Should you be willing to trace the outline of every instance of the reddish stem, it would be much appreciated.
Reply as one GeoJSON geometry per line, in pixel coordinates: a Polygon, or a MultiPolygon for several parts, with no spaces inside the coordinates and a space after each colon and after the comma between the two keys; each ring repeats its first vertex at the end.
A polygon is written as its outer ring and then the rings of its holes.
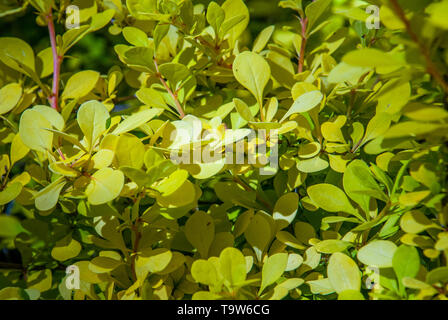
{"type": "Polygon", "coordinates": [[[301,38],[302,38],[301,42],[301,46],[299,60],[298,69],[298,73],[302,73],[303,71],[304,61],[306,44],[307,42],[307,36],[306,31],[308,24],[308,18],[303,18],[300,20],[301,26],[301,38]]]}
{"type": "Polygon", "coordinates": [[[47,21],[50,39],[52,49],[53,59],[53,78],[52,93],[50,97],[48,98],[50,103],[51,107],[57,111],[59,110],[58,105],[59,101],[59,90],[60,68],[62,60],[62,56],[59,55],[57,51],[55,28],[54,24],[53,19],[52,11],[50,10],[46,17],[47,21]]]}
{"type": "Polygon", "coordinates": [[[64,155],[60,149],[59,147],[57,150],[57,151],[62,160],[65,161],[66,159],[64,155]]]}
{"type": "Polygon", "coordinates": [[[426,62],[426,68],[428,73],[437,81],[444,91],[446,93],[448,93],[448,84],[443,77],[439,72],[431,57],[431,55],[428,49],[413,30],[410,22],[407,18],[404,11],[401,7],[397,0],[390,0],[391,5],[397,16],[401,19],[405,26],[406,30],[410,37],[417,45],[426,62]]]}
{"type": "Polygon", "coordinates": [[[154,62],[157,74],[156,75],[159,79],[162,84],[173,99],[176,105],[176,107],[181,119],[186,116],[185,115],[185,114],[180,103],[178,99],[177,93],[173,93],[173,92],[169,87],[159,70],[158,64],[156,59],[154,57],[154,62]]]}

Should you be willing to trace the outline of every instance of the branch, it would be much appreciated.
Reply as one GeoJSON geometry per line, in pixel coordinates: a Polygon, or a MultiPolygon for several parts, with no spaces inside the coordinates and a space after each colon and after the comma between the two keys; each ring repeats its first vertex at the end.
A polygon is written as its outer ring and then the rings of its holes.
{"type": "Polygon", "coordinates": [[[59,110],[58,105],[59,101],[59,88],[60,72],[60,68],[62,61],[63,57],[58,54],[57,49],[55,30],[54,22],[53,21],[53,17],[51,9],[50,10],[46,17],[49,33],[52,50],[53,60],[53,77],[52,94],[48,99],[50,103],[51,107],[57,111],[59,110]]]}
{"type": "Polygon", "coordinates": [[[421,53],[424,57],[426,62],[426,67],[427,71],[441,86],[444,92],[448,93],[448,83],[444,79],[442,75],[438,72],[437,68],[433,62],[430,53],[428,49],[424,44],[418,37],[417,35],[412,29],[410,22],[407,18],[404,11],[399,4],[397,0],[390,0],[390,2],[396,15],[399,17],[404,24],[406,28],[407,32],[411,38],[418,46],[421,53]]]}
{"type": "Polygon", "coordinates": [[[301,27],[301,46],[299,60],[298,69],[298,73],[302,73],[303,71],[304,62],[306,43],[307,45],[307,36],[306,31],[308,24],[308,18],[302,18],[300,19],[301,27]]]}
{"type": "Polygon", "coordinates": [[[186,116],[181,105],[178,99],[177,94],[173,93],[172,91],[167,84],[159,70],[158,64],[155,58],[154,57],[154,62],[156,70],[156,75],[159,79],[162,84],[173,99],[175,103],[176,107],[181,119],[186,116]]]}

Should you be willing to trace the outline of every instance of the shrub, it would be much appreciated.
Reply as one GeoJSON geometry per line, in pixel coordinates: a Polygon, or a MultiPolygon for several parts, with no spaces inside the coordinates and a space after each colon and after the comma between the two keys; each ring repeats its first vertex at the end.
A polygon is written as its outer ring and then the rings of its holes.
{"type": "Polygon", "coordinates": [[[448,207],[446,199],[448,16],[448,1],[377,1],[286,0],[278,3],[291,19],[264,27],[251,42],[248,32],[249,11],[243,0],[197,3],[190,0],[30,1],[6,1],[0,16],[15,23],[22,12],[35,12],[37,28],[47,31],[46,47],[39,52],[23,39],[3,35],[0,39],[0,155],[0,238],[3,248],[0,265],[0,299],[400,299],[447,299],[448,207]],[[115,64],[106,72],[83,70],[69,65],[71,49],[90,35],[106,30],[116,43],[106,54],[115,64]],[[365,8],[369,5],[380,5],[381,26],[377,28],[365,8]]]}

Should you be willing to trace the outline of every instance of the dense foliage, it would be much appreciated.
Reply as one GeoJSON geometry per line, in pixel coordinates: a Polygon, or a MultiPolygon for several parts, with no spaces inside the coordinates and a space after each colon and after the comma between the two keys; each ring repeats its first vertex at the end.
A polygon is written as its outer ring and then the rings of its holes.
{"type": "Polygon", "coordinates": [[[0,17],[10,25],[33,24],[37,35],[45,34],[45,40],[39,39],[39,49],[18,37],[0,33],[0,283],[0,299],[433,299],[448,299],[448,211],[446,178],[448,122],[448,1],[367,0],[363,1],[300,0],[268,1],[267,13],[280,11],[287,20],[251,29],[257,33],[252,41],[249,10],[244,0],[206,1],[178,0],[0,0],[0,17]],[[104,60],[85,69],[71,54],[81,42],[92,52],[98,43],[106,48],[104,60]],[[374,29],[374,6],[378,7],[381,24],[374,29]],[[81,26],[66,28],[66,22],[76,24],[77,7],[81,26]],[[212,157],[196,157],[198,150],[208,152],[212,157]]]}

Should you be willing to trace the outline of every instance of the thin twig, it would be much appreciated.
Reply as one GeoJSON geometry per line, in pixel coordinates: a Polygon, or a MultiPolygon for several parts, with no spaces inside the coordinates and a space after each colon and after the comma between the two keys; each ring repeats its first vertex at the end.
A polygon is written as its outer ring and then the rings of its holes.
{"type": "Polygon", "coordinates": [[[60,72],[60,68],[62,61],[63,57],[58,54],[56,41],[55,28],[53,20],[53,16],[50,8],[50,12],[46,16],[48,27],[51,45],[52,49],[53,61],[53,78],[52,93],[50,97],[48,98],[50,103],[51,107],[57,111],[59,110],[58,105],[59,101],[59,88],[60,72]]]}
{"type": "Polygon", "coordinates": [[[307,36],[306,31],[308,24],[308,18],[302,18],[300,19],[301,27],[301,46],[299,60],[298,69],[298,73],[302,73],[303,71],[304,64],[305,50],[307,42],[307,36]]]}
{"type": "Polygon", "coordinates": [[[154,58],[154,62],[156,70],[156,75],[159,79],[162,84],[173,99],[176,105],[176,107],[181,119],[186,116],[181,105],[178,99],[178,98],[177,94],[173,93],[173,92],[169,87],[159,70],[158,64],[156,58],[154,58]]]}
{"type": "Polygon", "coordinates": [[[407,32],[411,38],[418,46],[421,53],[424,57],[426,62],[426,67],[427,71],[441,86],[444,91],[448,93],[448,83],[444,80],[443,76],[439,73],[437,68],[433,62],[430,53],[428,49],[424,44],[418,37],[417,35],[412,29],[410,22],[407,18],[404,11],[399,4],[397,0],[390,0],[392,6],[397,16],[401,19],[404,24],[406,28],[407,32]]]}

